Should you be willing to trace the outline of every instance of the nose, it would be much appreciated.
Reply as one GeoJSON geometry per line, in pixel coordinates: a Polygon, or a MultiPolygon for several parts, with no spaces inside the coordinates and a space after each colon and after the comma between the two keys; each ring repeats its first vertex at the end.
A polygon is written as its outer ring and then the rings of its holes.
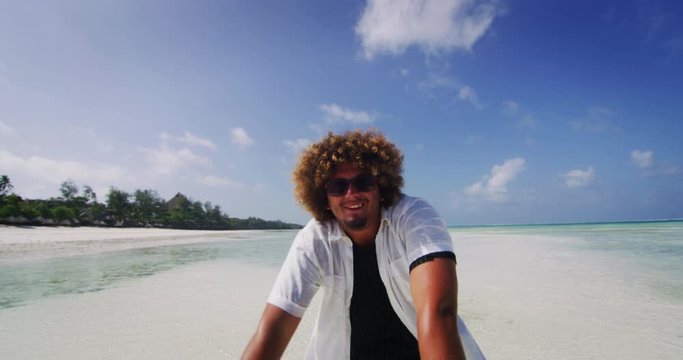
{"type": "Polygon", "coordinates": [[[355,187],[356,186],[352,183],[350,183],[347,190],[344,195],[347,196],[357,194],[359,193],[355,187]]]}

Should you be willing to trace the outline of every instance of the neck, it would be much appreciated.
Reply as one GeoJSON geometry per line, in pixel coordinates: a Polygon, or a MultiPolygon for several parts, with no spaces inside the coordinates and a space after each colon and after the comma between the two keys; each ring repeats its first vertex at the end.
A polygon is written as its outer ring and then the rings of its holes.
{"type": "Polygon", "coordinates": [[[380,221],[378,218],[377,221],[373,221],[371,224],[367,224],[364,228],[360,229],[353,229],[349,228],[340,222],[340,224],[345,233],[352,241],[355,245],[360,246],[366,246],[374,244],[375,238],[379,230],[380,225],[380,221]]]}

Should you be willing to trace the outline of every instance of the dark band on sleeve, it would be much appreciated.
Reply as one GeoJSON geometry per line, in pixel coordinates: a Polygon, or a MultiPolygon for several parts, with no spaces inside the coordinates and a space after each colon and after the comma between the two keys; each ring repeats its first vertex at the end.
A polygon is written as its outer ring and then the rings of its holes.
{"type": "Polygon", "coordinates": [[[426,262],[431,261],[437,258],[443,258],[452,259],[456,263],[456,257],[454,253],[450,251],[444,251],[440,252],[437,252],[424,255],[420,257],[411,263],[409,267],[409,273],[417,266],[421,264],[426,262]]]}

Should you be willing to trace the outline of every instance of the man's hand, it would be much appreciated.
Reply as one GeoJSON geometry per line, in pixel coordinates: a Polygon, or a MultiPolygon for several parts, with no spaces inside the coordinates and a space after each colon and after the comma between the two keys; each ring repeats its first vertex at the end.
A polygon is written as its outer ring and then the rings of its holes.
{"type": "Polygon", "coordinates": [[[296,329],[301,319],[292,315],[281,309],[271,304],[266,304],[261,320],[255,334],[247,346],[242,356],[243,360],[266,359],[280,359],[296,329]]]}
{"type": "Polygon", "coordinates": [[[417,327],[420,355],[421,359],[465,359],[464,352],[457,328],[457,280],[454,260],[443,258],[437,258],[417,266],[410,272],[410,282],[411,292],[417,312],[417,327]]]}

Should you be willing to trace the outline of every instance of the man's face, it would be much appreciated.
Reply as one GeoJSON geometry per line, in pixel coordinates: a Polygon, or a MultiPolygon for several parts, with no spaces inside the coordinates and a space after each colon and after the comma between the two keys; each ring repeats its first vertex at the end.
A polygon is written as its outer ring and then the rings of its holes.
{"type": "MultiPolygon", "coordinates": [[[[380,216],[380,201],[379,190],[376,181],[373,181],[373,185],[369,191],[361,192],[352,183],[344,193],[338,196],[334,196],[327,193],[328,204],[330,209],[335,217],[341,224],[345,231],[350,232],[357,232],[372,228],[379,224],[380,216]]],[[[331,176],[328,182],[337,179],[345,179],[350,180],[364,174],[359,169],[350,164],[345,163],[339,165],[331,176]]]]}

